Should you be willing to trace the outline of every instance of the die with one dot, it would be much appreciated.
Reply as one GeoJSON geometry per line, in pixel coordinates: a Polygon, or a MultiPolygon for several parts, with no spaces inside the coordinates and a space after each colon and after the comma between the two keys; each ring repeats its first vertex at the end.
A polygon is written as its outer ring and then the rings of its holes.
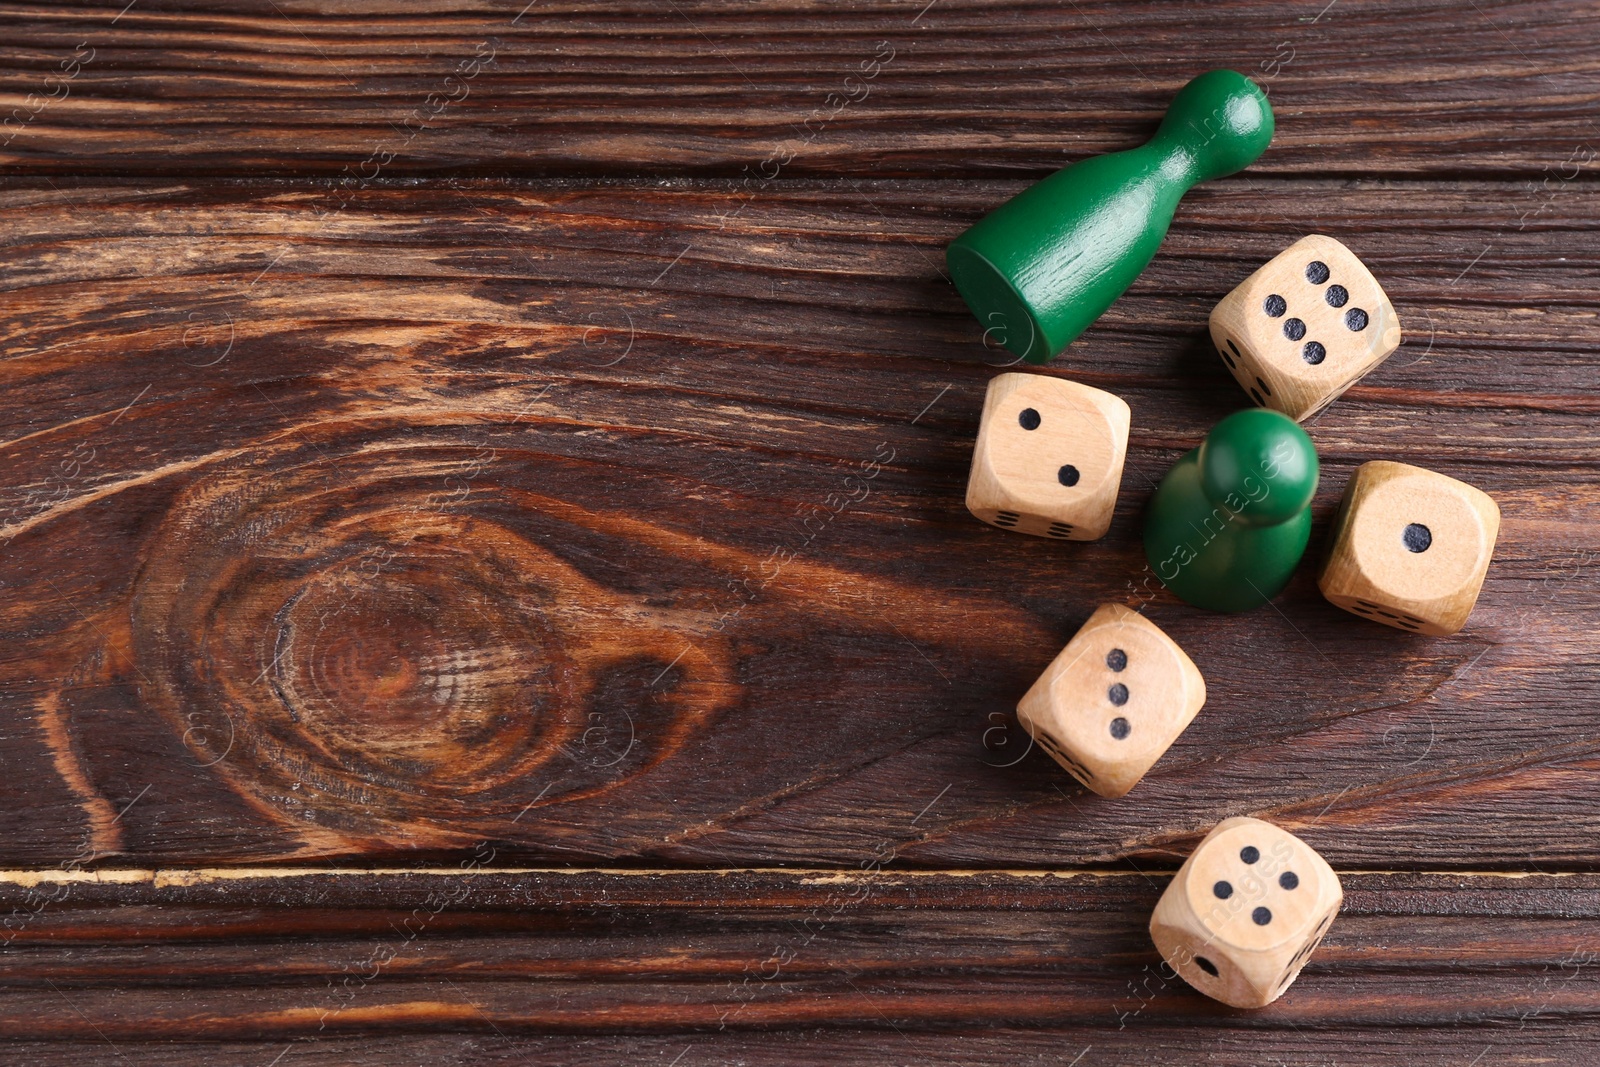
{"type": "Polygon", "coordinates": [[[1210,333],[1220,356],[1253,401],[1301,421],[1318,412],[1390,355],[1401,343],[1401,328],[1392,305],[1373,275],[1349,249],[1331,237],[1310,234],[1261,267],[1219,302],[1210,316],[1210,333]]]}
{"type": "Polygon", "coordinates": [[[1149,929],[1155,945],[1170,967],[1203,994],[1235,1007],[1259,1007],[1271,1003],[1288,989],[1326,933],[1342,902],[1342,888],[1330,865],[1303,841],[1274,824],[1241,816],[1221,822],[1200,842],[1163,894],[1152,915],[1149,929]]]}
{"type": "Polygon", "coordinates": [[[1319,577],[1319,588],[1330,602],[1357,615],[1406,631],[1439,636],[1456,633],[1464,626],[1475,605],[1494,550],[1500,521],[1498,504],[1481,490],[1435,471],[1391,461],[1372,461],[1359,466],[1348,484],[1335,521],[1330,553],[1319,577]]]}
{"type": "Polygon", "coordinates": [[[1022,698],[1017,708],[1018,719],[1033,741],[1089,789],[1105,797],[1120,797],[1129,792],[1191,722],[1205,701],[1205,683],[1198,669],[1182,649],[1155,624],[1120,604],[1101,605],[1022,698]]]}
{"type": "Polygon", "coordinates": [[[966,505],[975,517],[1001,528],[1061,540],[1095,540],[1108,531],[1120,486],[1131,418],[1129,405],[1111,393],[1042,373],[1004,373],[994,378],[988,386],[967,489],[966,505]]]}

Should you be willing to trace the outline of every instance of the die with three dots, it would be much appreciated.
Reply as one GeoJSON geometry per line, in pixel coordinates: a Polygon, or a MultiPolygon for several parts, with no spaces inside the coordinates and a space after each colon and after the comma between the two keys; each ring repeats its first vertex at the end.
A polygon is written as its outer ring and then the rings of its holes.
{"type": "Polygon", "coordinates": [[[1017,706],[1018,720],[1033,741],[1089,789],[1105,797],[1120,797],[1130,791],[1195,717],[1205,701],[1205,682],[1189,656],[1155,624],[1123,605],[1107,604],[1100,606],[1031,687],[1017,706]]]}

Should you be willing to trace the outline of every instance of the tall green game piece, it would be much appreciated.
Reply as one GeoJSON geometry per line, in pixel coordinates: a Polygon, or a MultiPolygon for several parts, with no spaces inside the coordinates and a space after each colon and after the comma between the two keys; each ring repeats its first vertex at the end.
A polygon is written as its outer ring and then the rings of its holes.
{"type": "Polygon", "coordinates": [[[1319,479],[1319,463],[1311,440],[1293,420],[1276,411],[1258,408],[1238,412],[1218,422],[1199,447],[1180,458],[1155,490],[1148,507],[1144,536],[1147,556],[1158,577],[1175,595],[1196,606],[1221,611],[1241,611],[1263,604],[1285,587],[1307,546],[1311,524],[1309,507],[1319,479]]]}
{"type": "Polygon", "coordinates": [[[1193,184],[1239,172],[1260,156],[1273,135],[1274,118],[1266,96],[1252,81],[1232,70],[1213,70],[1192,80],[1176,95],[1155,137],[1141,147],[1079,161],[1023,191],[969,228],[947,249],[947,264],[956,287],[989,335],[1027,361],[1040,364],[1058,353],[1094,321],[1144,271],[1165,236],[1180,198],[1193,184]]]}

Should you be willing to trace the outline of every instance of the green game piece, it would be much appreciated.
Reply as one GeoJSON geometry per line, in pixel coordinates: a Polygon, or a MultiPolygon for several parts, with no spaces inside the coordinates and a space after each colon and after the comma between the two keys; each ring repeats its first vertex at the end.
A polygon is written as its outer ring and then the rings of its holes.
{"type": "Polygon", "coordinates": [[[1285,587],[1307,546],[1311,523],[1309,506],[1319,479],[1319,463],[1311,439],[1291,418],[1270,409],[1256,408],[1234,413],[1218,423],[1199,446],[1179,459],[1158,486],[1149,503],[1144,533],[1146,554],[1157,575],[1174,594],[1193,605],[1219,611],[1242,611],[1264,603],[1285,587]]]}
{"type": "Polygon", "coordinates": [[[1259,157],[1273,136],[1274,118],[1266,96],[1251,80],[1231,70],[1213,70],[1190,81],[1175,97],[1156,135],[1141,147],[1082,160],[1030,187],[973,225],[947,248],[947,263],[955,285],[988,334],[1025,360],[1040,364],[1060,352],[1109,307],[1147,266],[1164,238],[1180,198],[1193,184],[1238,172],[1259,157]]]}

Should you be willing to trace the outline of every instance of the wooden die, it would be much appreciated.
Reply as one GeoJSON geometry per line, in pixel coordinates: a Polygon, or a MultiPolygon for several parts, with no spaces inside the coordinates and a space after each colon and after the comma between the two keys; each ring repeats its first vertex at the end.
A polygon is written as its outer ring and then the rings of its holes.
{"type": "Polygon", "coordinates": [[[1124,401],[1111,393],[1045,374],[1007,373],[996,376],[988,386],[966,494],[966,505],[975,517],[998,527],[1044,537],[1082,541],[1098,539],[1108,530],[1120,487],[1130,424],[1130,409],[1124,401]]]}
{"type": "Polygon", "coordinates": [[[1481,490],[1439,473],[1397,462],[1371,461],[1358,468],[1348,483],[1335,523],[1331,551],[1319,577],[1319,588],[1330,602],[1352,613],[1407,631],[1435,635],[1453,634],[1464,626],[1476,602],[1494,550],[1500,519],[1497,503],[1481,490]]]}
{"type": "Polygon", "coordinates": [[[1351,251],[1335,239],[1320,234],[1302,238],[1250,276],[1217,304],[1210,317],[1210,333],[1220,356],[1256,405],[1273,408],[1299,421],[1315,414],[1390,355],[1401,343],[1401,328],[1390,301],[1373,275],[1351,251]]]}
{"type": "Polygon", "coordinates": [[[1205,682],[1192,661],[1163,631],[1138,613],[1115,603],[1099,607],[1019,702],[1018,721],[1039,746],[1089,789],[1105,797],[1119,797],[1131,790],[1195,717],[1205,700],[1205,682]]]}
{"type": "Polygon", "coordinates": [[[1164,892],[1149,922],[1152,940],[1170,967],[1201,993],[1234,1007],[1259,1007],[1270,1003],[1288,989],[1327,931],[1342,902],[1342,888],[1330,865],[1303,841],[1279,827],[1257,819],[1240,817],[1223,821],[1202,840],[1164,892]]]}

